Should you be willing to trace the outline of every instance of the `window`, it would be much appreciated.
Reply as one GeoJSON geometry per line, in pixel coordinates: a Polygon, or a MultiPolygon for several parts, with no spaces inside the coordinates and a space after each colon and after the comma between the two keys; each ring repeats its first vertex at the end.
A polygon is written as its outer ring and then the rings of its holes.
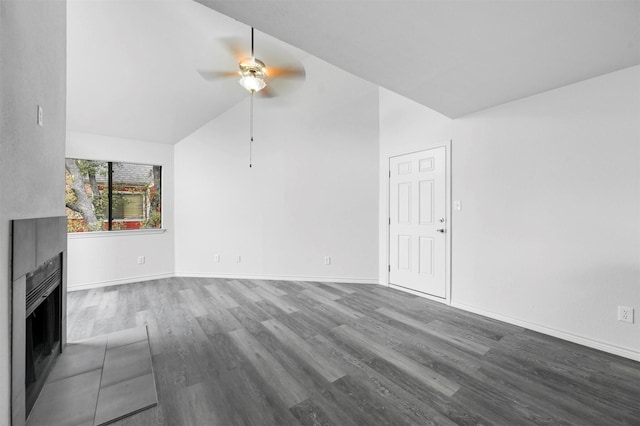
{"type": "Polygon", "coordinates": [[[66,209],[68,232],[83,232],[161,228],[161,166],[67,158],[65,162],[66,174],[66,209]]]}

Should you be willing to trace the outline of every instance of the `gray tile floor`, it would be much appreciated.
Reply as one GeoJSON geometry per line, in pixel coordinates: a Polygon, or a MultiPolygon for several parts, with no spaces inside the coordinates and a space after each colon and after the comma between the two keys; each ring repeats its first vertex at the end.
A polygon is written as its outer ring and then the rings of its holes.
{"type": "Polygon", "coordinates": [[[157,405],[157,397],[146,326],[121,331],[79,342],[68,344],[64,352],[58,359],[28,419],[28,426],[45,425],[49,426],[66,425],[99,425],[106,424],[153,406],[157,405]]]}

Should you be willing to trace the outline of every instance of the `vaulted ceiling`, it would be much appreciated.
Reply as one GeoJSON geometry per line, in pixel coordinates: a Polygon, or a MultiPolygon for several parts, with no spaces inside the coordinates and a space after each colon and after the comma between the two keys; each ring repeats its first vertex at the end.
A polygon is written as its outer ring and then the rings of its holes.
{"type": "Polygon", "coordinates": [[[491,0],[362,1],[266,1],[198,0],[203,4],[255,27],[356,75],[414,100],[450,117],[456,117],[640,63],[640,1],[491,0]]]}
{"type": "MultiPolygon", "coordinates": [[[[247,92],[237,83],[238,78],[233,78],[208,81],[201,76],[200,71],[238,71],[237,59],[223,40],[236,39],[246,42],[242,49],[250,57],[250,27],[190,0],[67,0],[67,45],[67,127],[69,131],[172,144],[176,143],[248,96],[247,92]]],[[[295,63],[307,54],[265,34],[257,33],[257,46],[273,63],[295,63]]]]}
{"type": "Polygon", "coordinates": [[[263,52],[272,51],[286,60],[303,60],[308,53],[373,83],[414,100],[452,118],[460,116],[640,63],[640,1],[606,0],[563,1],[549,0],[450,0],[412,1],[398,0],[368,1],[260,0],[199,0],[202,5],[189,0],[68,0],[68,126],[70,130],[168,143],[175,143],[247,96],[236,83],[203,81],[197,70],[233,70],[238,64],[219,40],[231,37],[249,37],[249,25],[259,30],[256,37],[263,52]]]}

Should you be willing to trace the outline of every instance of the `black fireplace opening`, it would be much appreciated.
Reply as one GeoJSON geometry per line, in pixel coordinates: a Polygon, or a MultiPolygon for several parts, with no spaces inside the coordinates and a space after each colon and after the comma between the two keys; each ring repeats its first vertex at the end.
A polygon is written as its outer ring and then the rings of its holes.
{"type": "Polygon", "coordinates": [[[26,412],[27,416],[31,410],[54,364],[56,357],[61,353],[62,299],[62,267],[61,254],[48,261],[31,273],[27,274],[26,281],[26,317],[25,386],[26,390],[25,395],[26,412]]]}

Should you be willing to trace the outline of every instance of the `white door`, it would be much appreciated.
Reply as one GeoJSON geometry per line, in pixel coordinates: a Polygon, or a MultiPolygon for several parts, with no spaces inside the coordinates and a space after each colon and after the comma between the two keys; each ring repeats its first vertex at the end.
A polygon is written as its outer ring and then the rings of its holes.
{"type": "Polygon", "coordinates": [[[447,230],[446,215],[446,149],[444,146],[415,153],[390,158],[390,260],[389,283],[442,298],[446,298],[446,234],[447,230]]]}

